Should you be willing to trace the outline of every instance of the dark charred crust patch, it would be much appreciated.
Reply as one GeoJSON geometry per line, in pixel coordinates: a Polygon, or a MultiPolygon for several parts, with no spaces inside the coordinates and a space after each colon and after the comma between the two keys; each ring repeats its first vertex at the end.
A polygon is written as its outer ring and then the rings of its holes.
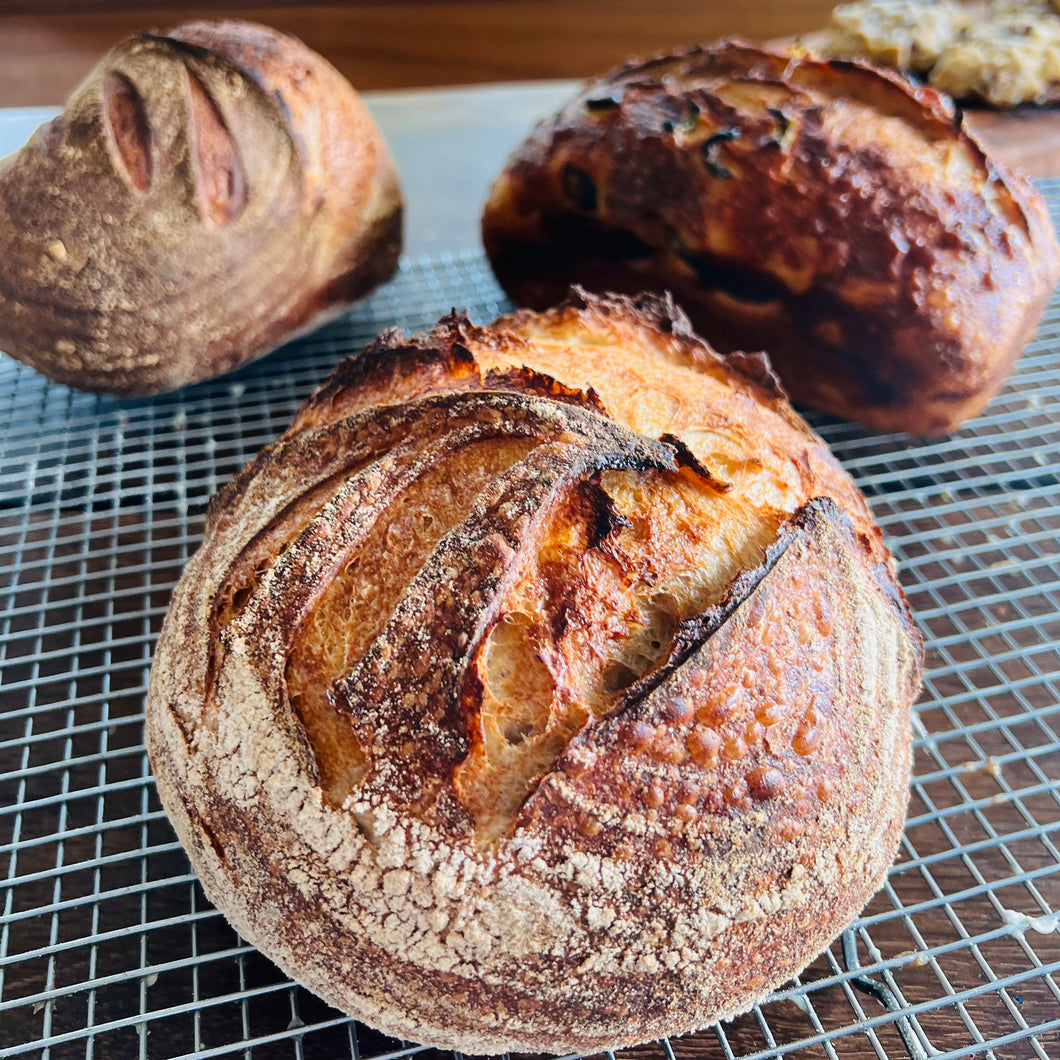
{"type": "Polygon", "coordinates": [[[730,491],[732,485],[719,479],[703,464],[680,438],[671,434],[664,434],[660,436],[660,441],[674,449],[678,466],[689,469],[706,481],[718,493],[726,493],[730,491]]]}
{"type": "Polygon", "coordinates": [[[583,169],[567,162],[563,167],[560,174],[560,179],[563,193],[567,200],[580,210],[591,213],[597,209],[598,201],[597,188],[591,176],[583,169]]]}
{"type": "Polygon", "coordinates": [[[631,521],[618,511],[609,495],[602,489],[596,476],[594,480],[583,484],[582,489],[589,501],[589,506],[592,512],[588,544],[588,548],[597,548],[615,533],[632,525],[631,521]]]}
{"type": "Polygon", "coordinates": [[[733,173],[720,161],[720,155],[723,145],[733,142],[741,136],[740,130],[735,128],[726,128],[715,133],[706,138],[700,145],[700,157],[709,174],[717,179],[726,180],[732,179],[733,173]]]}
{"type": "Polygon", "coordinates": [[[450,318],[445,318],[444,324],[423,335],[412,336],[407,342],[399,329],[389,329],[367,345],[360,354],[343,360],[303,407],[282,438],[288,438],[295,435],[338,400],[402,378],[413,380],[432,373],[455,389],[477,385],[480,380],[477,363],[465,344],[459,341],[450,341],[454,332],[450,318]]]}

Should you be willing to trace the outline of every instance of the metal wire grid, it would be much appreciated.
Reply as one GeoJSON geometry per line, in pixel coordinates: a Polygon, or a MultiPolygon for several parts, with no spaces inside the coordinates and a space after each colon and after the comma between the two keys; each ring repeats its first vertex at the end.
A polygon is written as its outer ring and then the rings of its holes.
{"type": "MultiPolygon", "coordinates": [[[[479,254],[467,254],[406,263],[394,281],[348,317],[234,375],[153,401],[119,401],[71,392],[4,358],[0,374],[8,399],[0,418],[0,859],[8,868],[0,897],[0,1056],[123,1058],[217,1057],[382,1060],[434,1051],[385,1037],[328,1009],[241,941],[204,898],[158,805],[143,749],[142,708],[150,657],[170,588],[198,542],[205,503],[220,484],[277,434],[335,363],[385,326],[421,329],[455,304],[485,321],[508,306],[479,254]]],[[[868,495],[902,567],[903,581],[929,645],[925,689],[917,714],[916,776],[901,854],[885,886],[851,928],[799,978],[751,1013],[696,1036],[628,1050],[626,1055],[670,1060],[799,1057],[1060,1057],[1060,849],[1060,296],[1005,391],[974,424],[942,442],[876,435],[824,417],[810,417],[868,495]]],[[[1042,185],[1060,215],[1060,180],[1042,185]]]]}

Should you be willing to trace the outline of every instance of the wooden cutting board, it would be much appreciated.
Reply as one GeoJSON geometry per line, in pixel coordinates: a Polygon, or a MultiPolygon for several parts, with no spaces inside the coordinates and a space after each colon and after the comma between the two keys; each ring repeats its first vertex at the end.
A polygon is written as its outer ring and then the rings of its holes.
{"type": "Polygon", "coordinates": [[[992,154],[1008,164],[1019,167],[1033,177],[1060,177],[1060,108],[1028,108],[1009,112],[978,110],[965,110],[965,122],[992,154]]]}

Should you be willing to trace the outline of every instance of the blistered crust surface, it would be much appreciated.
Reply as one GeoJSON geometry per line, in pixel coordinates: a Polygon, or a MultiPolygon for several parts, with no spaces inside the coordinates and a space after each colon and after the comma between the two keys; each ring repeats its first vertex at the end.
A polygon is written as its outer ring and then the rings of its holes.
{"type": "Polygon", "coordinates": [[[0,348],[56,380],[83,389],[128,394],[156,393],[223,373],[265,352],[367,293],[393,271],[401,246],[401,195],[391,157],[367,109],[342,75],[298,40],[262,26],[238,22],[192,22],[161,35],[143,33],[112,48],[67,102],[63,112],[0,165],[0,348]]]}
{"type": "Polygon", "coordinates": [[[1060,250],[1043,202],[1028,182],[989,159],[937,92],[855,63],[789,56],[734,41],[626,65],[592,82],[518,148],[494,186],[482,220],[485,245],[501,284],[523,305],[550,305],[573,280],[596,290],[670,290],[708,340],[723,350],[765,349],[792,397],[875,427],[942,434],[978,412],[999,388],[1038,321],[1060,272],[1060,250]]]}
{"type": "Polygon", "coordinates": [[[918,685],[920,645],[882,543],[855,488],[779,395],[765,365],[750,358],[739,371],[695,338],[670,302],[596,298],[581,293],[548,314],[520,313],[482,329],[457,316],[410,340],[391,332],[335,373],[285,433],[214,499],[203,544],[177,587],[160,639],[149,690],[147,738],[160,796],[208,894],[242,934],[324,999],[390,1034],[469,1052],[582,1051],[684,1032],[743,1010],[805,965],[877,889],[897,846],[907,797],[910,705],[918,685]],[[629,382],[660,383],[658,406],[646,413],[629,382]]]}

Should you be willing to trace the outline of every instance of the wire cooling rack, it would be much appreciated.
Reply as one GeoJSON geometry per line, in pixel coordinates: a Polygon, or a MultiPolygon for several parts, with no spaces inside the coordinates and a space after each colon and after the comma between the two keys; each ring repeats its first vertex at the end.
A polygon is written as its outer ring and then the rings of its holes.
{"type": "MultiPolygon", "coordinates": [[[[479,254],[406,263],[394,281],[348,317],[232,376],[151,401],[121,401],[71,392],[0,356],[0,679],[0,866],[0,1056],[127,1058],[213,1057],[386,1060],[434,1051],[385,1037],[344,1017],[292,983],[236,935],[205,899],[158,804],[143,745],[143,703],[152,649],[172,586],[199,540],[205,503],[219,485],[284,428],[298,406],[338,361],[384,327],[423,328],[455,304],[485,321],[508,307],[479,254]]],[[[1060,296],[1007,388],[975,423],[941,442],[875,435],[830,419],[810,417],[866,492],[900,562],[902,579],[927,641],[926,685],[916,715],[916,777],[901,854],[884,887],[853,926],[799,978],[746,1016],[697,1035],[620,1053],[662,1060],[799,1058],[1060,1058],[1060,459],[1060,296]]],[[[1060,180],[1042,186],[1060,215],[1060,180]]]]}

